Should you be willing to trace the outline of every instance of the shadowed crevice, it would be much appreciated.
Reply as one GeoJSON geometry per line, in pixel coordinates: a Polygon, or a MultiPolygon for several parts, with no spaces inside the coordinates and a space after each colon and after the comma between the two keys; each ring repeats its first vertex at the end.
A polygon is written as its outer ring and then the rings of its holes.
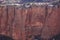
{"type": "Polygon", "coordinates": [[[10,36],[0,35],[0,40],[13,40],[13,38],[9,37],[10,36]]]}

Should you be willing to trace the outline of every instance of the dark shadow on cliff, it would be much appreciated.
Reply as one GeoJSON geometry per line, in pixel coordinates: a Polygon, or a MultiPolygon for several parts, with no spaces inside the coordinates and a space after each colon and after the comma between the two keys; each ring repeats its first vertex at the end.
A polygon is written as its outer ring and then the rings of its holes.
{"type": "Polygon", "coordinates": [[[10,36],[0,35],[0,40],[13,40],[13,38],[9,37],[10,36]]]}
{"type": "Polygon", "coordinates": [[[60,34],[54,36],[49,40],[60,40],[60,34]]]}

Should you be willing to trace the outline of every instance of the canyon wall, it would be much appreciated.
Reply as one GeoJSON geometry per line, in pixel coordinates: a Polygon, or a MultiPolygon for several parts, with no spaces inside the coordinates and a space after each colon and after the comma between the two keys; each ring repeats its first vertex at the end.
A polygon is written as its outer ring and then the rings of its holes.
{"type": "Polygon", "coordinates": [[[46,40],[54,36],[55,35],[60,34],[60,30],[59,32],[60,28],[60,10],[59,12],[60,8],[60,7],[53,7],[47,6],[49,7],[43,6],[37,6],[39,7],[35,6],[31,6],[30,8],[20,8],[16,6],[0,6],[0,34],[9,36],[16,40],[34,40],[34,36],[36,35],[40,35],[42,39],[43,38],[45,40],[46,38],[46,40]]]}

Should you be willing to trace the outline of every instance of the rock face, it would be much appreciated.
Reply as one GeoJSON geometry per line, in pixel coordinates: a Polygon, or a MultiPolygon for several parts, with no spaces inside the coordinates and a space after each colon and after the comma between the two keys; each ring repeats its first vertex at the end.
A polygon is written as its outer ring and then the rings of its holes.
{"type": "Polygon", "coordinates": [[[39,7],[35,6],[31,6],[30,8],[20,8],[16,6],[0,6],[0,34],[9,36],[15,39],[16,40],[36,40],[34,39],[38,40],[48,40],[54,36],[55,35],[60,34],[60,6],[58,7],[53,7],[47,6],[49,7],[43,6],[37,6],[39,7]],[[40,38],[41,38],[42,39],[40,39],[40,38]]]}

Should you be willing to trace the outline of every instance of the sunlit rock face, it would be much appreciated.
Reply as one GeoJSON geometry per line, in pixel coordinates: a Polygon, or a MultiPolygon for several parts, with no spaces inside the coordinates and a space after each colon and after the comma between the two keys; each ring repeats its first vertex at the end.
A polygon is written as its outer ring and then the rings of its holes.
{"type": "Polygon", "coordinates": [[[59,8],[51,6],[46,8],[46,6],[37,6],[33,5],[29,8],[21,8],[14,6],[1,6],[0,9],[0,27],[1,25],[0,30],[0,34],[9,35],[7,36],[12,36],[14,39],[19,40],[27,40],[25,39],[30,40],[35,39],[40,40],[41,37],[43,40],[47,39],[46,40],[54,36],[55,35],[59,34],[60,32],[60,6],[59,8]],[[46,15],[47,15],[47,16],[46,17],[46,15]]]}

